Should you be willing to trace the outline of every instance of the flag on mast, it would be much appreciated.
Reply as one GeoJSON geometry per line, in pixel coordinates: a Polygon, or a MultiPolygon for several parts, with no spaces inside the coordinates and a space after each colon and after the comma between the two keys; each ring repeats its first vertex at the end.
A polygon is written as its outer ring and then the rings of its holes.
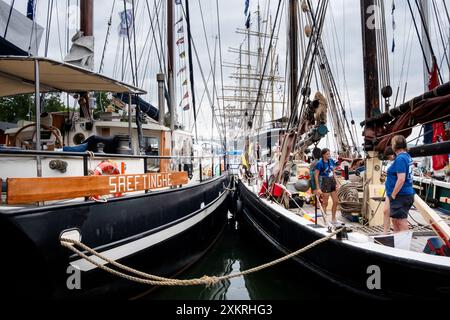
{"type": "Polygon", "coordinates": [[[178,71],[177,76],[182,72],[186,70],[186,66],[183,67],[178,71]]]}
{"type": "Polygon", "coordinates": [[[133,14],[131,9],[129,9],[121,12],[119,12],[120,19],[121,19],[119,30],[119,36],[125,37],[132,33],[133,29],[133,14]]]}
{"type": "Polygon", "coordinates": [[[27,18],[31,19],[29,20],[34,20],[34,16],[35,2],[34,0],[28,0],[27,9],[27,18]]]}
{"type": "MultiPolygon", "coordinates": [[[[445,141],[446,134],[445,133],[445,126],[444,122],[436,122],[431,124],[432,132],[432,143],[439,143],[445,141]]],[[[449,158],[447,153],[442,155],[436,155],[432,156],[432,162],[433,170],[437,171],[445,168],[449,163],[449,158]]],[[[438,66],[435,57],[433,57],[433,68],[430,74],[429,82],[428,84],[430,92],[439,85],[438,66]]],[[[425,125],[425,132],[430,131],[430,126],[425,125]]]]}
{"type": "Polygon", "coordinates": [[[178,45],[185,43],[184,42],[184,37],[182,37],[178,39],[176,43],[178,45]]]}
{"type": "Polygon", "coordinates": [[[245,0],[244,14],[246,18],[246,20],[245,25],[247,29],[250,28],[250,17],[251,15],[249,7],[249,1],[251,0],[245,0]]]}
{"type": "Polygon", "coordinates": [[[176,25],[181,22],[183,21],[183,17],[181,17],[176,23],[175,21],[175,25],[176,25]]]}

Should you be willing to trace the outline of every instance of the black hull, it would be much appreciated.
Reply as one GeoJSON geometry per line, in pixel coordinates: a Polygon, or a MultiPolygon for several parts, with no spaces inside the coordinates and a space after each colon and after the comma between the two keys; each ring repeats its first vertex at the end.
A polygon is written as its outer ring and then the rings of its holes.
{"type": "Polygon", "coordinates": [[[130,250],[128,254],[124,254],[118,261],[126,265],[148,273],[169,277],[175,275],[199,259],[214,242],[220,234],[226,224],[228,204],[228,176],[223,176],[194,186],[114,199],[105,203],[87,202],[67,205],[28,209],[14,212],[0,212],[0,249],[8,263],[2,263],[0,267],[2,288],[11,296],[28,296],[41,298],[130,297],[148,290],[148,286],[136,284],[117,278],[97,268],[81,271],[81,289],[68,290],[66,282],[69,276],[67,272],[69,265],[81,260],[67,249],[60,246],[59,238],[62,232],[69,229],[78,229],[81,233],[83,243],[103,253],[119,249],[130,250]],[[137,244],[144,242],[149,243],[139,250],[135,249],[137,244]]]}
{"type": "MultiPolygon", "coordinates": [[[[450,295],[450,267],[442,266],[398,257],[360,248],[335,240],[330,240],[294,258],[295,263],[312,271],[335,284],[359,296],[373,298],[435,298],[448,299],[450,295]],[[381,289],[368,290],[367,282],[372,273],[368,273],[368,266],[379,266],[381,274],[381,289]]],[[[239,197],[242,204],[237,216],[258,235],[262,237],[268,244],[280,254],[284,255],[298,250],[323,237],[323,235],[307,225],[303,225],[290,219],[269,206],[240,182],[238,186],[239,197]]]]}

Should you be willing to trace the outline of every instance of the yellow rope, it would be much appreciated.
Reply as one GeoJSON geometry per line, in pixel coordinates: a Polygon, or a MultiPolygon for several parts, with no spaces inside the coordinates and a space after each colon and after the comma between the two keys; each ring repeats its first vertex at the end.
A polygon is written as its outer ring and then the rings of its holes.
{"type": "Polygon", "coordinates": [[[148,274],[126,266],[104,256],[80,242],[75,240],[62,238],[60,240],[63,247],[67,248],[79,256],[101,269],[112,274],[125,279],[143,284],[163,286],[181,286],[202,285],[211,286],[221,281],[239,277],[246,275],[268,268],[285,261],[295,256],[305,252],[329,240],[342,230],[337,230],[324,237],[314,242],[305,247],[273,261],[248,270],[237,273],[219,277],[213,276],[207,276],[197,279],[179,280],[181,279],[171,279],[148,274]],[[138,276],[140,277],[131,276],[108,267],[88,256],[74,246],[78,246],[83,249],[102,260],[120,269],[138,276]]]}

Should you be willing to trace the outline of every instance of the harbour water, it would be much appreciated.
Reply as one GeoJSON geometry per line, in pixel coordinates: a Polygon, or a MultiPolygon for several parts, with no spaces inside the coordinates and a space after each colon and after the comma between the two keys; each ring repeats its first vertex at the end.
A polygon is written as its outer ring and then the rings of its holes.
{"type": "MultiPolygon", "coordinates": [[[[346,298],[349,294],[320,278],[310,271],[300,268],[288,260],[278,265],[246,276],[225,281],[208,288],[204,286],[186,287],[164,287],[155,289],[143,298],[150,300],[303,300],[323,298],[327,299],[346,298]]],[[[246,270],[274,260],[278,258],[264,242],[257,238],[247,228],[242,228],[232,220],[229,220],[227,227],[216,243],[202,259],[179,277],[184,279],[199,278],[205,275],[212,275],[219,276],[231,274],[246,270]]]]}

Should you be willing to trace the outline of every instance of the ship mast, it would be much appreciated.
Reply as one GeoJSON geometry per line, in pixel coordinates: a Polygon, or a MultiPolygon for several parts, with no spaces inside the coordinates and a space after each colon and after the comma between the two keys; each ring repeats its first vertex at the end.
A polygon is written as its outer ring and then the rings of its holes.
{"type": "Polygon", "coordinates": [[[80,31],[82,31],[85,37],[86,36],[93,36],[93,0],[81,0],[80,3],[80,31]]]}
{"type": "MultiPolygon", "coordinates": [[[[363,53],[364,88],[365,94],[365,119],[369,119],[380,114],[380,95],[378,73],[377,41],[376,32],[376,21],[379,8],[375,4],[375,0],[361,0],[360,4],[361,14],[362,39],[363,53]]],[[[365,181],[369,183],[364,192],[363,216],[369,221],[369,226],[383,225],[383,220],[382,207],[379,202],[372,199],[373,193],[371,190],[381,190],[385,187],[381,183],[381,162],[378,157],[378,152],[376,152],[373,137],[376,136],[376,125],[367,125],[364,130],[364,148],[368,155],[366,160],[365,181]]]]}
{"type": "Polygon", "coordinates": [[[171,140],[171,150],[173,150],[174,146],[175,115],[175,94],[174,75],[173,71],[174,67],[174,32],[173,17],[174,11],[173,4],[173,0],[167,0],[167,57],[167,66],[168,86],[170,118],[171,140]]]}
{"type": "Polygon", "coordinates": [[[292,113],[295,107],[297,96],[298,74],[298,14],[297,16],[298,8],[298,0],[290,0],[289,4],[289,28],[290,58],[290,85],[289,83],[290,91],[290,106],[291,104],[290,112],[292,113]]]}

